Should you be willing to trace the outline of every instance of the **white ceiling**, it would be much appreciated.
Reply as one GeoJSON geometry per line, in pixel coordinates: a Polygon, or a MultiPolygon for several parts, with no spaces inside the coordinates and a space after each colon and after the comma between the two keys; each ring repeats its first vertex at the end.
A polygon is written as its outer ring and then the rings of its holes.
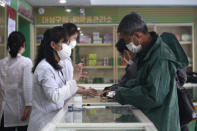
{"type": "Polygon", "coordinates": [[[59,1],[60,0],[25,0],[33,6],[89,6],[90,4],[90,0],[66,0],[68,1],[64,4],[60,4],[59,1]]]}
{"type": "Polygon", "coordinates": [[[67,3],[63,4],[61,4],[60,5],[59,0],[25,0],[28,2],[33,6],[197,6],[197,0],[67,0],[67,3]]]}

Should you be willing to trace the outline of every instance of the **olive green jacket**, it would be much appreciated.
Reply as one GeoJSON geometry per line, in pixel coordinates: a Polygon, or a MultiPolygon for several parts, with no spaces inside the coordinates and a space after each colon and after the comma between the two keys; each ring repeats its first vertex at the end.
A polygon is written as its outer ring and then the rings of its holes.
{"type": "Polygon", "coordinates": [[[178,104],[176,84],[176,71],[187,66],[188,62],[187,58],[184,52],[179,43],[172,33],[165,33],[158,37],[156,41],[143,57],[141,57],[144,53],[143,51],[135,55],[135,61],[137,65],[137,75],[136,79],[131,79],[123,86],[128,88],[122,88],[116,92],[115,98],[119,103],[124,104],[129,104],[133,105],[142,110],[145,115],[152,121],[159,131],[180,131],[179,113],[178,104]]]}

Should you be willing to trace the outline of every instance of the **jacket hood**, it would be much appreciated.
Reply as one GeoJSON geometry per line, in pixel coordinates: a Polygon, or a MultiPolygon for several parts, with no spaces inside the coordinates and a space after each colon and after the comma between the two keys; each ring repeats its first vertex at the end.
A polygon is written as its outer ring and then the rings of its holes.
{"type": "Polygon", "coordinates": [[[165,42],[172,51],[175,57],[173,60],[180,69],[185,67],[188,66],[188,62],[189,63],[186,55],[184,51],[179,42],[174,34],[166,32],[164,32],[164,33],[160,35],[160,36],[164,42],[164,44],[165,42]]]}

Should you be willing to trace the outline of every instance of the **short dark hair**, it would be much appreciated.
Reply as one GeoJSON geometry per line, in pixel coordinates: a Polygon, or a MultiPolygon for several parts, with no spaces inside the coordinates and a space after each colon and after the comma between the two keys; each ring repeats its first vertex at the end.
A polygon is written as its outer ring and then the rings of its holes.
{"type": "Polygon", "coordinates": [[[144,34],[148,32],[148,29],[146,24],[140,15],[135,12],[133,12],[129,14],[124,17],[121,21],[118,27],[118,28],[117,32],[120,33],[120,32],[125,34],[132,35],[135,33],[133,32],[140,32],[144,33],[144,34]]]}
{"type": "Polygon", "coordinates": [[[79,33],[79,32],[76,25],[72,23],[65,23],[64,25],[63,23],[63,28],[64,26],[65,31],[68,36],[69,37],[75,34],[75,33],[79,33]]]}
{"type": "Polygon", "coordinates": [[[122,53],[120,54],[124,53],[124,50],[128,50],[127,46],[126,48],[126,44],[124,40],[125,39],[121,39],[116,43],[116,47],[119,53],[122,53]]]}
{"type": "Polygon", "coordinates": [[[46,59],[47,62],[56,70],[61,70],[61,67],[55,59],[55,57],[53,53],[54,50],[53,49],[50,45],[50,44],[52,41],[56,43],[54,44],[58,44],[61,39],[64,39],[65,33],[65,31],[63,27],[61,26],[57,26],[46,30],[44,34],[43,40],[41,42],[40,46],[38,48],[38,52],[35,60],[35,64],[32,70],[33,74],[37,66],[40,62],[41,60],[46,59]]]}
{"type": "Polygon", "coordinates": [[[11,33],[8,38],[8,49],[9,53],[13,59],[14,58],[17,56],[17,55],[20,49],[20,48],[25,46],[25,39],[24,35],[20,32],[15,31],[11,33]]]}

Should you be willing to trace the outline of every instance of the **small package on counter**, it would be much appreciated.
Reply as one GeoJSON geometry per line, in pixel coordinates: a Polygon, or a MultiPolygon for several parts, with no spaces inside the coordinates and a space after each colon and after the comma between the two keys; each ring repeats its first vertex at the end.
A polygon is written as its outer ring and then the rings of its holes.
{"type": "Polygon", "coordinates": [[[110,98],[114,98],[115,94],[116,94],[115,91],[111,91],[107,93],[109,94],[105,95],[110,98]]]}

